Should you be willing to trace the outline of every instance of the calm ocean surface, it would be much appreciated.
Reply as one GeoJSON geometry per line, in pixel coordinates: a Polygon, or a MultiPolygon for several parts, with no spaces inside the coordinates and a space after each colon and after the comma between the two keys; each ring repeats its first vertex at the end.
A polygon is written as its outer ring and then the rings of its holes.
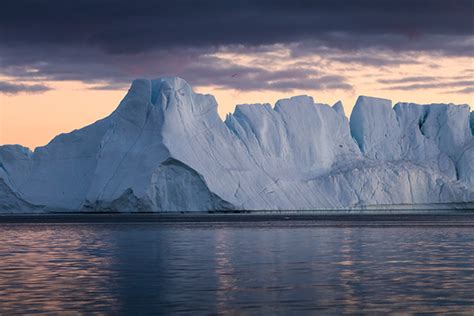
{"type": "Polygon", "coordinates": [[[312,222],[291,221],[263,223],[180,223],[0,224],[0,314],[7,315],[14,313],[96,312],[108,314],[162,314],[187,313],[192,314],[293,314],[379,312],[407,312],[474,313],[474,226],[416,225],[385,225],[369,227],[362,222],[352,225],[317,225],[312,222]]]}

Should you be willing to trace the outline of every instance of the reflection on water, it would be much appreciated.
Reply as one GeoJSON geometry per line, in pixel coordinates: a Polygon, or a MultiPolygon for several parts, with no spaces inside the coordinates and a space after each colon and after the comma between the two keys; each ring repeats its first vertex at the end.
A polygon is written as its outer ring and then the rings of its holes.
{"type": "Polygon", "coordinates": [[[114,272],[111,265],[112,259],[110,245],[102,240],[95,229],[89,229],[85,227],[64,226],[56,227],[15,225],[15,226],[0,226],[0,313],[8,314],[12,312],[51,312],[65,310],[73,310],[79,306],[84,310],[113,311],[116,304],[116,297],[110,295],[108,288],[114,279],[114,272]]]}
{"type": "Polygon", "coordinates": [[[188,313],[199,312],[224,314],[247,313],[268,314],[296,312],[311,314],[318,311],[341,313],[398,311],[409,312],[474,313],[474,230],[470,227],[363,227],[316,227],[309,223],[267,224],[243,223],[221,224],[86,224],[82,225],[0,224],[0,314],[35,312],[49,313],[71,311],[113,313],[128,313],[134,311],[145,313],[188,313]]]}

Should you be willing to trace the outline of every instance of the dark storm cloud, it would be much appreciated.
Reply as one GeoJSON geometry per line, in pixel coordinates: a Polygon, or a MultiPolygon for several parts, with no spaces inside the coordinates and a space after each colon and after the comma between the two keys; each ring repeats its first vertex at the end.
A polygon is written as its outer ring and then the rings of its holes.
{"type": "MultiPolygon", "coordinates": [[[[389,53],[401,53],[400,57],[387,56],[393,61],[386,64],[395,64],[412,63],[412,56],[405,54],[410,53],[430,53],[442,56],[474,56],[474,31],[472,25],[470,28],[471,34],[454,34],[418,33],[414,36],[405,33],[376,31],[373,33],[358,33],[349,31],[336,33],[325,33],[317,35],[316,40],[310,40],[301,42],[293,48],[293,56],[302,56],[324,52],[327,48],[331,48],[333,52],[349,52],[370,51],[373,53],[389,53]]],[[[363,55],[370,64],[370,59],[363,55]]],[[[357,53],[355,60],[357,63],[357,53]]],[[[434,20],[433,23],[439,23],[434,20]]],[[[344,61],[350,61],[349,58],[344,61]]],[[[363,62],[363,59],[358,60],[363,62]]]]}
{"type": "Polygon", "coordinates": [[[353,89],[343,76],[333,75],[321,75],[317,76],[319,73],[313,70],[298,69],[278,71],[268,71],[263,68],[239,67],[227,69],[225,68],[220,71],[210,67],[207,70],[192,68],[182,75],[189,80],[192,84],[199,85],[205,85],[211,82],[215,85],[220,87],[240,90],[245,91],[272,90],[284,91],[301,90],[332,90],[336,89],[347,90],[353,89]],[[207,74],[209,76],[201,76],[201,73],[207,74]]]}
{"type": "Polygon", "coordinates": [[[0,93],[7,94],[29,93],[39,93],[44,92],[49,90],[51,89],[47,86],[41,84],[29,85],[22,84],[18,84],[7,82],[0,81],[0,93]]]}
{"type": "Polygon", "coordinates": [[[333,89],[351,89],[352,87],[346,81],[344,77],[333,75],[325,75],[314,69],[297,68],[281,70],[268,70],[263,67],[252,67],[226,63],[216,58],[204,58],[201,63],[194,64],[184,70],[180,75],[194,85],[207,85],[211,83],[222,88],[238,89],[244,91],[271,90],[288,91],[300,89],[310,89],[314,90],[333,89]]]}
{"type": "Polygon", "coordinates": [[[351,89],[344,77],[329,83],[324,73],[319,74],[306,70],[273,71],[260,67],[243,67],[208,59],[208,55],[218,51],[271,52],[272,44],[283,44],[291,47],[292,57],[315,53],[337,62],[376,66],[387,66],[417,62],[410,54],[424,52],[448,56],[474,56],[473,26],[474,16],[474,0],[403,0],[395,1],[373,0],[324,0],[320,1],[302,0],[229,1],[213,0],[200,1],[192,0],[158,1],[92,0],[71,1],[55,0],[7,0],[2,2],[0,13],[0,74],[31,80],[77,80],[97,84],[94,89],[113,89],[137,77],[168,75],[179,75],[197,85],[213,85],[244,90],[259,90],[263,89],[284,90],[309,88],[320,89],[351,89]]]}
{"type": "Polygon", "coordinates": [[[44,46],[32,53],[30,47],[24,45],[16,48],[8,47],[0,50],[0,72],[5,75],[28,80],[77,80],[92,83],[102,83],[106,81],[110,83],[130,83],[134,78],[179,73],[185,68],[203,58],[203,54],[211,51],[189,49],[171,50],[137,54],[109,54],[97,48],[79,47],[44,46]]]}
{"type": "MultiPolygon", "coordinates": [[[[251,46],[322,38],[325,42],[330,42],[331,34],[352,34],[353,41],[338,44],[352,46],[360,41],[358,35],[379,35],[378,41],[387,35],[401,35],[414,41],[425,36],[433,35],[468,36],[472,34],[473,22],[473,0],[401,0],[395,1],[365,0],[353,1],[329,0],[319,1],[301,0],[283,1],[275,0],[257,1],[185,0],[163,1],[88,0],[76,1],[50,0],[46,1],[30,0],[8,0],[3,2],[0,17],[0,40],[5,43],[53,43],[70,44],[85,43],[98,46],[108,51],[117,53],[134,52],[160,47],[181,46],[206,46],[232,44],[242,44],[251,46]]],[[[365,42],[371,38],[363,38],[364,44],[378,44],[365,42]]]]}
{"type": "MultiPolygon", "coordinates": [[[[172,74],[185,78],[192,86],[205,86],[211,84],[219,88],[234,89],[245,91],[275,90],[284,91],[290,91],[300,89],[323,90],[328,90],[341,89],[345,90],[352,89],[352,87],[343,76],[322,74],[318,70],[299,68],[279,70],[268,70],[260,66],[243,66],[227,62],[215,57],[201,57],[195,62],[184,66],[178,71],[172,74]]],[[[128,84],[129,80],[125,80],[123,84],[116,82],[109,84],[99,84],[91,89],[100,90],[106,90],[122,88],[128,84]]],[[[141,75],[150,78],[155,77],[156,73],[152,71],[150,72],[145,72],[141,75]]],[[[166,76],[171,74],[164,72],[158,76],[166,76]]]]}
{"type": "MultiPolygon", "coordinates": [[[[102,51],[90,50],[85,54],[77,54],[74,49],[62,49],[61,51],[55,50],[47,51],[52,62],[34,62],[27,66],[22,65],[22,54],[29,56],[28,51],[17,50],[16,54],[9,54],[10,58],[0,60],[0,65],[6,75],[31,81],[58,80],[77,80],[92,84],[91,90],[106,90],[125,89],[134,78],[153,78],[163,76],[179,76],[185,79],[194,86],[205,86],[211,84],[218,87],[235,89],[245,91],[272,90],[289,91],[299,89],[350,89],[351,87],[342,76],[332,76],[313,69],[299,67],[280,70],[270,70],[261,65],[251,66],[243,66],[212,56],[206,55],[205,50],[180,50],[165,52],[156,52],[133,55],[110,55],[102,51]]],[[[39,51],[38,56],[44,59],[43,53],[39,51]]]]}

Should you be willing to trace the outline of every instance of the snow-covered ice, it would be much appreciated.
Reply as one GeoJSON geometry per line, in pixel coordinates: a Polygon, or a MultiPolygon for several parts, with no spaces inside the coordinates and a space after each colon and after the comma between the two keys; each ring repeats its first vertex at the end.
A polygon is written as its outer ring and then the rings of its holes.
{"type": "Polygon", "coordinates": [[[217,104],[213,96],[196,94],[186,82],[179,78],[163,78],[152,80],[135,80],[125,98],[111,115],[84,128],[57,136],[49,144],[33,151],[18,145],[0,146],[0,211],[5,212],[80,211],[111,211],[130,212],[153,211],[266,210],[329,210],[425,206],[450,205],[454,208],[472,207],[474,203],[474,160],[473,115],[468,105],[398,103],[393,108],[390,100],[362,96],[358,98],[349,120],[340,101],[332,106],[317,103],[309,96],[298,96],[278,101],[273,108],[270,104],[241,104],[223,122],[217,112],[217,104]]]}

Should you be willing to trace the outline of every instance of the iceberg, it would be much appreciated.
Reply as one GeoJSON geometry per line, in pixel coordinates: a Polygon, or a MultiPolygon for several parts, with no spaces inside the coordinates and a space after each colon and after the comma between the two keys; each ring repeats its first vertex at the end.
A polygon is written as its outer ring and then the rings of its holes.
{"type": "Polygon", "coordinates": [[[33,151],[18,145],[0,145],[0,211],[4,213],[69,211],[74,212],[193,212],[247,210],[326,210],[330,211],[397,208],[470,208],[474,207],[474,158],[473,115],[468,105],[397,103],[393,108],[390,100],[363,96],[359,97],[349,119],[345,114],[342,102],[331,105],[316,103],[310,96],[298,96],[277,101],[274,106],[267,104],[240,104],[223,121],[218,114],[214,96],[194,93],[189,84],[180,78],[171,77],[151,80],[135,80],[116,110],[107,117],[81,129],[57,136],[48,144],[33,151]]]}

